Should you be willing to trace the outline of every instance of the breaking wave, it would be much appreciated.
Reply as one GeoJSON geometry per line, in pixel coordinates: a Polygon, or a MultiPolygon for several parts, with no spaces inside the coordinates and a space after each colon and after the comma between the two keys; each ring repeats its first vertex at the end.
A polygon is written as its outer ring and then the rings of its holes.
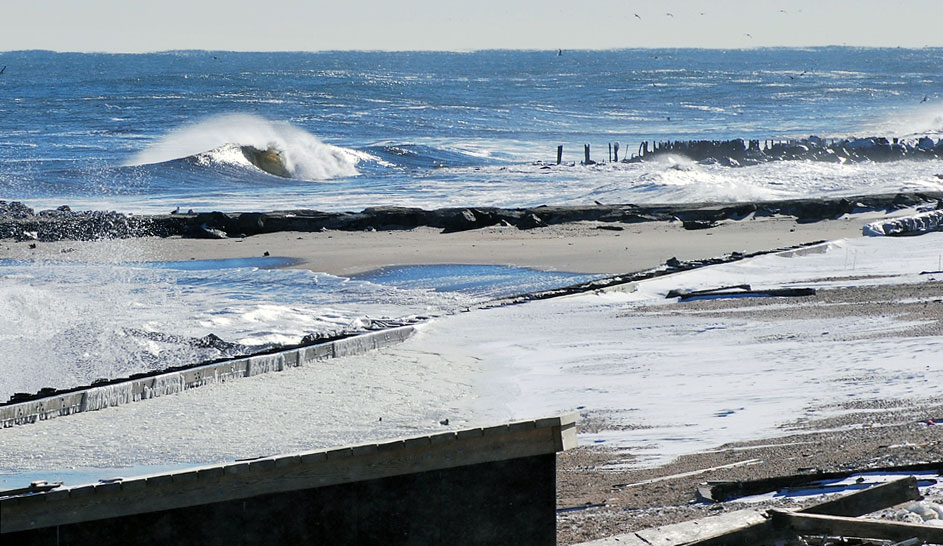
{"type": "Polygon", "coordinates": [[[912,139],[927,136],[936,139],[943,138],[943,106],[928,102],[905,111],[897,112],[892,116],[888,116],[863,127],[863,133],[870,134],[881,134],[890,137],[910,138],[912,139]]]}
{"type": "Polygon", "coordinates": [[[273,175],[306,180],[326,180],[360,175],[356,165],[371,158],[368,154],[324,143],[314,135],[286,122],[273,122],[257,116],[241,114],[231,114],[207,119],[196,124],[173,131],[159,141],[140,152],[124,165],[129,166],[159,164],[177,160],[184,160],[202,166],[237,166],[243,168],[256,168],[273,175]]]}

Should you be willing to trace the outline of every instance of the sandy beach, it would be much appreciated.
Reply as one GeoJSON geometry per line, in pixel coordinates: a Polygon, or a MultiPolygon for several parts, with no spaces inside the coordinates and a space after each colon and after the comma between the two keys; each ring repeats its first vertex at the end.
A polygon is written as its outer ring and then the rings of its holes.
{"type": "Polygon", "coordinates": [[[755,252],[796,246],[826,240],[860,236],[862,227],[875,216],[864,214],[800,224],[793,217],[767,217],[725,221],[710,229],[686,230],[680,222],[650,222],[629,224],[588,221],[523,230],[512,227],[491,227],[451,233],[428,227],[387,231],[327,231],[315,233],[285,232],[262,234],[251,237],[213,240],[175,237],[145,237],[128,240],[31,242],[3,241],[0,245],[0,258],[90,261],[177,261],[199,259],[253,258],[266,256],[289,258],[296,262],[294,266],[345,277],[386,266],[442,264],[482,264],[507,265],[577,273],[619,274],[640,271],[659,266],[672,257],[684,260],[706,259],[736,252],[755,252]]]}
{"type": "MultiPolygon", "coordinates": [[[[112,262],[277,257],[293,259],[291,267],[347,276],[391,265],[434,264],[502,264],[561,271],[615,275],[658,267],[671,258],[691,260],[801,246],[825,240],[856,240],[875,214],[864,214],[799,224],[793,218],[777,217],[726,221],[710,229],[685,230],[679,221],[626,224],[582,222],[525,230],[495,227],[445,234],[430,228],[390,231],[281,232],[236,239],[145,238],[107,241],[0,242],[0,258],[20,260],[67,260],[112,262]]],[[[425,430],[448,413],[458,427],[501,419],[501,411],[473,412],[490,397],[548,399],[546,394],[512,393],[515,384],[481,382],[497,372],[486,369],[494,355],[469,353],[482,342],[527,348],[527,322],[507,329],[503,340],[487,329],[457,316],[441,325],[435,321],[416,341],[306,373],[326,382],[318,392],[334,405],[331,413],[309,421],[296,439],[258,436],[266,447],[219,441],[221,452],[205,449],[168,456],[165,445],[150,445],[154,436],[187,444],[204,433],[204,423],[164,430],[163,414],[184,415],[254,397],[266,399],[247,382],[231,387],[227,384],[121,408],[55,420],[4,432],[11,458],[37,449],[35,431],[40,429],[45,460],[35,467],[66,460],[79,445],[61,441],[61,433],[103,446],[87,466],[118,460],[130,465],[258,455],[253,449],[296,449],[305,444],[304,431],[311,427],[334,430],[328,442],[355,442],[366,430],[367,436],[386,434],[373,413],[383,412],[383,425],[394,430],[425,430]],[[350,373],[369,384],[380,382],[392,365],[403,375],[389,396],[349,415],[344,410],[352,397],[376,397],[360,388],[341,396],[350,373]],[[104,419],[150,423],[143,434],[105,425],[104,419]],[[130,457],[112,437],[116,432],[137,445],[140,452],[130,457]],[[429,417],[428,423],[411,423],[416,410],[429,417]],[[469,401],[442,408],[443,398],[469,401]],[[399,406],[408,398],[410,409],[399,406]]],[[[742,508],[737,503],[714,505],[696,502],[696,484],[708,480],[742,480],[798,473],[939,460],[943,430],[925,423],[943,415],[943,400],[924,387],[911,397],[828,404],[798,397],[808,417],[754,426],[756,436],[721,445],[728,434],[696,438],[697,452],[653,464],[643,462],[647,450],[589,443],[558,456],[558,538],[561,544],[573,544],[742,508]]],[[[839,331],[828,338],[841,351],[904,337],[935,343],[943,321],[939,305],[926,305],[939,295],[939,284],[929,277],[925,282],[897,286],[875,281],[865,286],[823,290],[811,298],[701,301],[635,309],[630,316],[610,303],[588,301],[577,306],[575,317],[596,315],[607,324],[598,342],[667,321],[691,332],[678,336],[676,343],[704,329],[741,330],[740,318],[769,325],[763,343],[775,347],[791,335],[815,344],[821,338],[804,331],[789,332],[806,318],[839,331]],[[890,324],[866,334],[844,329],[877,316],[894,316],[890,324]]],[[[579,432],[594,438],[638,427],[636,437],[675,433],[644,422],[630,424],[603,407],[582,412],[579,432]]],[[[573,311],[552,306],[526,311],[499,311],[498,325],[538,318],[536,329],[553,338],[555,323],[539,324],[543,317],[573,311]]],[[[558,344],[570,347],[596,342],[588,331],[600,329],[590,320],[558,344]]],[[[250,414],[217,415],[229,428],[248,417],[244,427],[254,427],[272,408],[250,414]]],[[[863,366],[826,382],[840,384],[868,371],[863,366]]],[[[263,378],[283,397],[287,378],[263,378]]],[[[743,342],[720,331],[718,346],[743,342]]],[[[629,342],[633,351],[646,351],[643,339],[629,342]]],[[[863,267],[848,279],[874,277],[863,267]]],[[[788,501],[769,501],[767,506],[792,506],[788,501]]],[[[646,404],[641,398],[621,404],[646,404]]],[[[744,353],[749,360],[763,353],[744,353]]]]}

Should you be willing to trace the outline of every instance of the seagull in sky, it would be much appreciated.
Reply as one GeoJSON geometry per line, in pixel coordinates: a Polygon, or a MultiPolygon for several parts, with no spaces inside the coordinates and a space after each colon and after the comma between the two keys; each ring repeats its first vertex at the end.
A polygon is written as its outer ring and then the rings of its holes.
{"type": "Polygon", "coordinates": [[[675,16],[670,12],[668,12],[667,11],[666,16],[673,17],[675,16]]]}
{"type": "Polygon", "coordinates": [[[641,18],[639,14],[635,13],[634,12],[634,16],[637,18],[641,20],[641,18]]]}

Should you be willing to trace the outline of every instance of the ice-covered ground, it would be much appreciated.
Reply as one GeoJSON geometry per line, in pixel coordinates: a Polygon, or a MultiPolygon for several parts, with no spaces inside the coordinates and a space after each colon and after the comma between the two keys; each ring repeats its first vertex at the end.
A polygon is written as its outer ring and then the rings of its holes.
{"type": "MultiPolygon", "coordinates": [[[[805,417],[824,416],[824,411],[841,411],[835,404],[881,399],[938,397],[943,380],[943,336],[911,336],[904,331],[918,324],[893,317],[894,310],[862,305],[860,312],[829,311],[828,304],[798,304],[791,313],[763,314],[793,304],[785,302],[762,309],[737,306],[718,312],[706,312],[695,306],[670,306],[665,294],[673,288],[701,289],[750,283],[753,289],[783,287],[833,288],[905,283],[937,283],[943,274],[920,274],[938,270],[943,252],[943,234],[935,233],[916,238],[861,238],[836,241],[811,248],[695,270],[639,283],[636,292],[581,296],[452,317],[432,323],[409,345],[442,354],[455,353],[456,346],[485,364],[485,372],[475,377],[476,404],[470,415],[493,414],[492,420],[540,415],[575,409],[610,425],[599,433],[583,434],[580,441],[628,449],[649,463],[665,462],[675,456],[733,441],[776,435],[780,425],[805,417]]],[[[938,299],[925,301],[929,305],[941,305],[938,299]]]]}
{"type": "Polygon", "coordinates": [[[925,288],[912,303],[941,305],[934,288],[940,280],[943,260],[943,232],[905,238],[858,238],[686,272],[637,283],[636,290],[583,295],[440,317],[422,327],[418,335],[396,348],[195,390],[125,406],[0,431],[0,488],[39,478],[71,481],[128,474],[157,465],[206,463],[356,443],[574,411],[583,413],[587,421],[604,425],[581,435],[580,442],[626,449],[649,465],[730,441],[760,438],[782,433],[781,425],[806,417],[842,411],[840,403],[884,399],[926,399],[941,395],[943,335],[913,335],[916,320],[899,318],[878,300],[855,307],[781,300],[757,310],[744,304],[708,312],[698,305],[676,305],[664,295],[673,288],[707,288],[748,283],[757,288],[792,286],[822,288],[911,284],[925,288]]]}

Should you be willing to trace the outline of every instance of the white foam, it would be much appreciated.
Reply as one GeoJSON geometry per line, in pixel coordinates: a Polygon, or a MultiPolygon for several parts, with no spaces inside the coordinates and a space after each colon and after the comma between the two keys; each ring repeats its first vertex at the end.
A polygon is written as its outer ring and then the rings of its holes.
{"type": "Polygon", "coordinates": [[[943,137],[943,104],[929,102],[919,104],[914,107],[893,114],[863,126],[860,135],[879,135],[887,137],[916,138],[927,136],[937,139],[943,137]]]}
{"type": "Polygon", "coordinates": [[[127,162],[126,166],[155,164],[194,156],[200,161],[234,164],[244,166],[251,165],[239,151],[239,146],[252,146],[262,150],[272,147],[280,151],[287,170],[296,178],[308,180],[325,180],[359,175],[356,164],[372,156],[364,153],[324,143],[314,135],[288,123],[271,121],[257,116],[242,114],[230,114],[210,118],[172,132],[136,155],[127,162]]]}
{"type": "MultiPolygon", "coordinates": [[[[104,412],[93,412],[3,430],[0,472],[19,473],[47,469],[46,480],[72,465],[106,468],[137,464],[202,463],[349,444],[444,429],[439,420],[449,418],[451,427],[483,426],[508,420],[529,419],[576,410],[611,427],[580,433],[580,443],[624,448],[650,464],[731,442],[788,434],[780,425],[840,413],[843,401],[938,399],[943,372],[938,365],[943,336],[909,336],[903,332],[914,322],[883,315],[881,310],[825,317],[797,312],[795,318],[730,311],[703,312],[686,306],[660,307],[668,288],[718,286],[748,282],[758,287],[808,285],[814,287],[927,281],[925,261],[937,263],[943,232],[908,238],[860,238],[836,242],[806,251],[759,257],[640,282],[637,293],[592,294],[452,315],[425,324],[415,336],[394,348],[241,381],[218,384],[104,412]]],[[[278,366],[260,359],[259,367],[278,366]]]]}

